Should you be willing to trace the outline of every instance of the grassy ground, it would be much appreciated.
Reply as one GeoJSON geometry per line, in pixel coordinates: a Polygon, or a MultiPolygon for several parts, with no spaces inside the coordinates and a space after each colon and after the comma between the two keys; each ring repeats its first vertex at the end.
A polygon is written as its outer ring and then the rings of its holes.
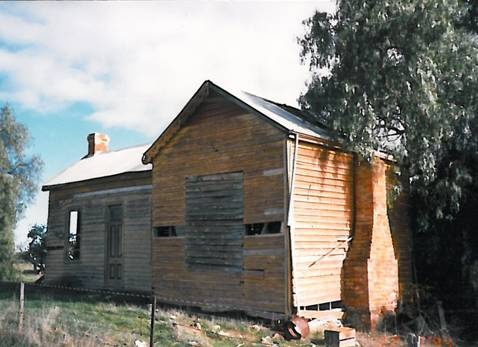
{"type": "MultiPolygon", "coordinates": [[[[0,294],[0,346],[135,346],[135,341],[143,341],[149,345],[149,329],[150,319],[148,307],[143,305],[122,304],[100,301],[98,297],[90,296],[48,296],[44,294],[25,292],[25,320],[22,334],[18,332],[18,301],[13,292],[3,290],[0,294]]],[[[236,346],[296,346],[319,346],[320,336],[313,336],[311,341],[289,342],[265,326],[251,321],[199,314],[193,314],[173,309],[158,309],[155,327],[155,346],[215,346],[219,347],[236,346]]]]}
{"type": "MultiPolygon", "coordinates": [[[[77,292],[53,292],[45,288],[34,290],[34,287],[26,286],[25,297],[25,317],[22,333],[18,328],[18,290],[11,286],[0,286],[0,347],[68,346],[149,346],[150,310],[147,304],[118,302],[108,298],[77,292]]],[[[157,310],[154,337],[154,346],[201,346],[222,347],[273,346],[288,347],[323,346],[323,333],[318,333],[305,340],[297,341],[286,341],[269,326],[248,319],[218,316],[163,307],[157,310]]],[[[404,340],[389,334],[370,335],[362,333],[357,334],[360,346],[404,346],[404,340]]],[[[22,280],[27,283],[35,281],[38,277],[31,269],[31,264],[18,264],[19,270],[23,271],[22,280]]],[[[432,346],[442,345],[439,343],[432,346]]]]}
{"type": "MultiPolygon", "coordinates": [[[[25,293],[25,315],[22,333],[18,328],[18,288],[0,285],[0,347],[67,346],[149,346],[150,322],[150,308],[146,304],[118,302],[108,298],[77,292],[53,292],[47,289],[34,290],[34,287],[26,286],[25,293]]],[[[271,346],[288,347],[323,346],[323,333],[317,333],[306,340],[296,341],[286,341],[269,326],[251,320],[198,313],[165,307],[157,309],[154,336],[154,346],[197,346],[226,347],[271,346]]],[[[389,334],[370,335],[359,332],[357,336],[360,346],[404,346],[403,339],[389,334]]],[[[31,283],[37,280],[39,276],[33,272],[31,264],[20,263],[16,265],[21,274],[21,280],[26,283],[31,283]]]]}
{"type": "MultiPolygon", "coordinates": [[[[6,287],[0,287],[0,347],[8,346],[134,346],[143,342],[149,347],[150,321],[150,308],[144,304],[118,303],[103,297],[81,293],[59,293],[46,290],[33,290],[27,285],[25,291],[25,316],[22,333],[18,329],[18,296],[17,289],[6,287]]],[[[215,346],[219,347],[236,346],[254,346],[275,345],[291,347],[319,345],[320,336],[314,336],[307,341],[295,342],[286,341],[268,327],[245,319],[235,319],[197,313],[190,313],[177,309],[161,308],[157,310],[154,337],[155,346],[215,346]]],[[[31,264],[20,262],[15,265],[21,274],[21,280],[26,283],[35,282],[39,276],[33,272],[31,264]]]]}

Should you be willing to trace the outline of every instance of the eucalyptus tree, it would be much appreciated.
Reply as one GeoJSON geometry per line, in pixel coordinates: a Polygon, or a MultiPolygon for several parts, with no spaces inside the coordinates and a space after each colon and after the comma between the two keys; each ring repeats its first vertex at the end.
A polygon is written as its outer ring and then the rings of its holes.
{"type": "Polygon", "coordinates": [[[301,60],[309,65],[312,75],[305,92],[299,100],[303,108],[311,110],[346,139],[349,146],[364,158],[371,158],[373,151],[378,149],[392,154],[410,179],[412,191],[420,200],[419,226],[424,230],[430,227],[430,219],[453,218],[459,210],[475,175],[475,167],[468,164],[475,159],[478,146],[478,120],[476,116],[478,107],[478,51],[476,31],[470,30],[476,27],[476,7],[472,1],[445,0],[338,0],[336,13],[330,14],[317,12],[304,21],[305,34],[297,40],[301,47],[301,60]]]}
{"type": "Polygon", "coordinates": [[[5,106],[0,109],[0,279],[10,279],[14,274],[14,237],[13,233],[16,222],[27,205],[32,199],[37,186],[37,182],[42,163],[39,157],[26,155],[26,148],[29,142],[29,134],[27,128],[16,121],[9,106],[5,106]]]}

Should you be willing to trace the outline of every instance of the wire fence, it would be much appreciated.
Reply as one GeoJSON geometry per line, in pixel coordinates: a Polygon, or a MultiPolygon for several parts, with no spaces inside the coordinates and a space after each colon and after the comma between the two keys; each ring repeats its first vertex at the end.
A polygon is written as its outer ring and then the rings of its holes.
{"type": "Polygon", "coordinates": [[[61,300],[72,300],[70,299],[99,302],[105,302],[124,303],[140,305],[149,305],[150,318],[149,321],[149,332],[150,346],[154,346],[155,313],[157,303],[155,295],[153,293],[121,291],[116,290],[85,288],[64,286],[58,285],[47,285],[34,283],[12,282],[8,282],[0,281],[0,293],[11,295],[17,300],[18,314],[18,332],[22,332],[26,314],[25,309],[25,302],[32,298],[40,298],[44,299],[49,298],[61,300]]]}

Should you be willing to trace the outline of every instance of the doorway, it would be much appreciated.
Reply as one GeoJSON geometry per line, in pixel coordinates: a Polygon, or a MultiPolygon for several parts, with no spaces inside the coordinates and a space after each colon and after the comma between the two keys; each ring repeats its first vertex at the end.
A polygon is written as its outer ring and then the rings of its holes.
{"type": "Polygon", "coordinates": [[[123,210],[121,205],[108,206],[108,213],[106,234],[106,282],[108,287],[120,288],[123,284],[123,210]]]}

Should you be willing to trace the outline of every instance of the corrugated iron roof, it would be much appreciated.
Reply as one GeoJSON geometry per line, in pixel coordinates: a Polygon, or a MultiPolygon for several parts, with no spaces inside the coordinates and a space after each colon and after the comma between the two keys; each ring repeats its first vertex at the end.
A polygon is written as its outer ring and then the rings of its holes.
{"type": "MultiPolygon", "coordinates": [[[[194,104],[198,105],[208,94],[209,87],[224,95],[238,104],[268,119],[286,131],[327,139],[331,139],[331,133],[327,128],[320,125],[313,115],[288,105],[277,103],[244,91],[235,92],[230,90],[225,90],[210,81],[205,81],[180,113],[180,115],[188,110],[188,105],[194,104]]],[[[144,165],[141,161],[144,153],[153,146],[143,145],[109,152],[80,160],[44,184],[43,190],[47,190],[52,186],[110,176],[129,172],[148,171],[152,169],[151,164],[144,165]]],[[[168,132],[169,126],[158,139],[168,132]]],[[[172,123],[176,121],[179,116],[172,123]]]]}
{"type": "Polygon", "coordinates": [[[152,169],[152,164],[143,164],[141,160],[143,154],[150,145],[142,145],[105,153],[101,153],[89,158],[81,159],[45,183],[41,189],[47,190],[52,186],[60,185],[68,183],[78,182],[97,178],[111,176],[119,174],[133,172],[148,171],[152,169]]]}
{"type": "Polygon", "coordinates": [[[263,98],[247,92],[241,91],[238,95],[232,94],[265,116],[292,132],[318,137],[324,139],[331,139],[331,132],[327,129],[311,122],[312,115],[288,105],[282,104],[272,101],[263,98]]]}

